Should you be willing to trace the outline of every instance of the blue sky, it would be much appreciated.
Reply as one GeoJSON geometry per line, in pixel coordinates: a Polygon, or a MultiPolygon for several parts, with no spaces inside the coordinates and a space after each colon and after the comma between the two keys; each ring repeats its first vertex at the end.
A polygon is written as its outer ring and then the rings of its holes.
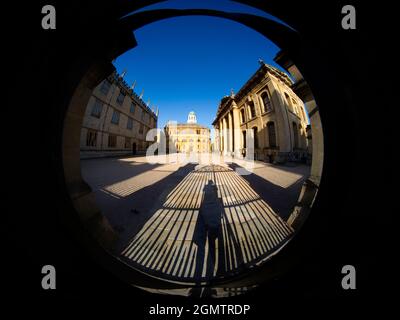
{"type": "Polygon", "coordinates": [[[135,92],[140,94],[144,88],[143,100],[147,102],[150,98],[150,107],[155,106],[159,108],[159,117],[158,126],[162,128],[168,120],[174,120],[180,122],[186,122],[187,116],[190,111],[195,111],[199,123],[211,127],[220,99],[230,93],[231,87],[236,93],[240,88],[259,67],[258,58],[262,59],[267,63],[279,68],[273,60],[279,48],[263,36],[252,29],[233,21],[225,19],[205,16],[189,16],[167,19],[150,24],[133,32],[139,45],[117,58],[114,64],[118,72],[127,71],[125,79],[130,85],[136,80],[135,92]]]}

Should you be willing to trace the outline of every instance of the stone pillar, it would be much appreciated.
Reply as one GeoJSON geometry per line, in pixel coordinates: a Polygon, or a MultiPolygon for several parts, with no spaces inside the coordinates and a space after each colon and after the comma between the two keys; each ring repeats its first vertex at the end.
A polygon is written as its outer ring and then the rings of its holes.
{"type": "MultiPolygon", "coordinates": [[[[219,152],[220,148],[220,143],[219,128],[220,127],[216,126],[214,128],[214,133],[215,135],[214,140],[214,144],[213,149],[212,151],[214,152],[218,150],[219,152]]],[[[207,143],[208,145],[208,140],[207,143]]]]}
{"type": "Polygon", "coordinates": [[[229,140],[229,145],[228,150],[230,155],[234,150],[233,147],[233,121],[231,112],[229,112],[228,115],[229,128],[228,132],[229,140]]]}
{"type": "Polygon", "coordinates": [[[311,169],[310,180],[314,182],[318,187],[321,177],[322,173],[323,161],[324,148],[323,139],[323,133],[322,128],[321,121],[318,109],[316,111],[317,106],[314,99],[306,103],[306,107],[309,114],[311,113],[310,122],[311,127],[312,145],[312,164],[311,169]]]}
{"type": "Polygon", "coordinates": [[[228,151],[228,142],[227,125],[227,120],[225,116],[223,119],[223,155],[226,155],[228,151]]]}
{"type": "Polygon", "coordinates": [[[220,154],[222,154],[224,146],[223,143],[224,145],[223,136],[223,123],[222,118],[219,123],[220,123],[219,128],[219,135],[220,141],[219,148],[220,154]]]}
{"type": "Polygon", "coordinates": [[[234,146],[234,156],[236,157],[240,157],[241,155],[240,148],[241,142],[240,144],[241,138],[240,121],[239,110],[236,104],[237,103],[233,103],[233,126],[234,146]]]}

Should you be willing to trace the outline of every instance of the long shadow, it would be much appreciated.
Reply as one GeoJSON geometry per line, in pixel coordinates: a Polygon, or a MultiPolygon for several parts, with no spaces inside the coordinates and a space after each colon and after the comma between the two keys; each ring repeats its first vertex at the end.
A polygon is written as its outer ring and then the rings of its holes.
{"type": "Polygon", "coordinates": [[[131,221],[129,236],[125,238],[120,252],[122,258],[143,271],[165,279],[194,282],[195,286],[190,294],[194,296],[206,295],[204,284],[211,283],[214,279],[239,273],[245,268],[262,258],[282,242],[287,231],[270,213],[265,212],[261,204],[256,202],[259,196],[249,189],[245,182],[239,182],[239,176],[228,168],[218,168],[218,166],[210,166],[194,171],[194,165],[187,165],[163,180],[139,191],[130,197],[138,200],[147,195],[154,195],[154,199],[149,198],[147,202],[154,205],[143,214],[138,213],[142,220],[131,221]],[[230,202],[240,194],[241,201],[234,200],[224,206],[222,196],[230,202]],[[248,222],[251,212],[258,213],[248,222]]]}
{"type": "Polygon", "coordinates": [[[197,246],[198,249],[195,264],[195,271],[194,278],[196,286],[191,289],[189,295],[194,297],[209,296],[212,294],[211,289],[202,285],[210,283],[214,278],[218,278],[225,275],[227,250],[226,242],[231,242],[237,258],[238,265],[242,265],[243,259],[237,237],[232,227],[229,223],[225,223],[226,230],[226,234],[224,239],[223,226],[223,221],[227,222],[228,220],[225,213],[222,199],[218,197],[218,188],[211,179],[203,188],[203,198],[193,237],[193,241],[197,246]]]}
{"type": "Polygon", "coordinates": [[[81,171],[84,180],[95,190],[106,185],[111,185],[148,171],[153,170],[158,167],[162,166],[162,164],[152,164],[144,162],[139,162],[134,160],[130,161],[124,161],[119,158],[102,158],[98,159],[87,159],[81,160],[81,171]]]}
{"type": "Polygon", "coordinates": [[[131,239],[144,227],[147,222],[153,215],[157,209],[162,208],[163,204],[167,199],[168,194],[194,169],[195,165],[189,163],[162,179],[151,185],[142,188],[128,196],[121,199],[114,199],[112,196],[108,196],[107,200],[118,204],[111,213],[109,210],[105,211],[111,223],[121,230],[120,238],[120,243],[117,249],[117,251],[122,249],[127,243],[131,239]]]}
{"type": "MultiPolygon", "coordinates": [[[[289,217],[294,207],[297,203],[298,198],[300,194],[301,188],[306,177],[303,178],[297,181],[287,188],[280,187],[257,175],[253,173],[248,174],[240,176],[247,181],[252,189],[259,194],[262,199],[284,220],[286,221],[289,217]]],[[[244,168],[239,165],[235,163],[230,163],[229,167],[235,170],[238,168],[244,168]]]]}

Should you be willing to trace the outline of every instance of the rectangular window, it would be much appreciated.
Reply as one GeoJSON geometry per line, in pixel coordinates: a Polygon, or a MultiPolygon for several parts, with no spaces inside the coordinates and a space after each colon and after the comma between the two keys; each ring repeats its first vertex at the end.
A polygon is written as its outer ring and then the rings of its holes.
{"type": "Polygon", "coordinates": [[[102,110],[103,104],[99,99],[95,99],[95,101],[92,108],[91,115],[92,116],[98,118],[100,118],[102,110]]]}
{"type": "Polygon", "coordinates": [[[143,109],[141,115],[141,120],[144,121],[145,117],[145,112],[143,109]]]}
{"type": "Polygon", "coordinates": [[[111,85],[111,84],[108,80],[104,80],[101,85],[100,90],[103,94],[107,95],[110,89],[111,85]]]}
{"type": "Polygon", "coordinates": [[[127,129],[128,129],[132,130],[133,128],[133,119],[129,117],[128,118],[127,125],[127,129]]]}
{"type": "Polygon", "coordinates": [[[250,103],[249,101],[250,115],[251,118],[255,118],[256,116],[256,114],[254,102],[251,101],[250,103]]]}
{"type": "Polygon", "coordinates": [[[143,134],[144,128],[143,124],[141,123],[140,122],[139,133],[139,134],[143,134]]]}
{"type": "Polygon", "coordinates": [[[97,132],[92,130],[88,130],[86,140],[86,145],[91,147],[95,147],[97,143],[97,132]]]}
{"type": "Polygon", "coordinates": [[[110,134],[108,137],[108,147],[112,147],[112,148],[116,147],[117,137],[118,136],[110,134]]]}
{"type": "Polygon", "coordinates": [[[120,112],[116,110],[114,110],[112,116],[111,123],[118,125],[119,124],[120,112]]]}
{"type": "Polygon", "coordinates": [[[130,111],[131,113],[135,113],[135,107],[136,107],[134,103],[132,102],[130,106],[130,111]]]}
{"type": "Polygon", "coordinates": [[[120,105],[122,105],[124,101],[125,97],[125,95],[121,90],[117,98],[117,103],[120,105]]]}
{"type": "Polygon", "coordinates": [[[245,121],[245,111],[243,107],[240,112],[241,116],[241,123],[244,123],[245,121]]]}
{"type": "Polygon", "coordinates": [[[200,135],[200,130],[198,128],[196,131],[197,136],[198,135],[200,135]]]}

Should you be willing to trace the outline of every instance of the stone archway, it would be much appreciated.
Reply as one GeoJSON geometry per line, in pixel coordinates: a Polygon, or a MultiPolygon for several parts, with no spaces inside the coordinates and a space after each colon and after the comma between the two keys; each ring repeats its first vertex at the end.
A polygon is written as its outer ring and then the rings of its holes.
{"type": "Polygon", "coordinates": [[[85,110],[93,89],[105,78],[112,72],[114,68],[111,63],[106,61],[94,63],[81,80],[70,101],[64,121],[63,138],[63,163],[65,182],[74,207],[78,213],[81,220],[84,225],[100,243],[111,250],[116,239],[116,234],[106,219],[101,213],[97,206],[91,189],[81,176],[80,161],[80,132],[85,110]]]}
{"type": "MultiPolygon", "coordinates": [[[[274,22],[260,17],[255,18],[249,15],[232,14],[209,10],[168,10],[168,12],[143,12],[128,17],[120,22],[124,34],[116,36],[118,43],[112,43],[109,48],[105,46],[103,58],[94,61],[86,65],[86,69],[72,95],[66,111],[63,130],[62,157],[65,183],[74,207],[81,221],[85,227],[102,246],[112,251],[113,245],[117,236],[107,220],[98,209],[91,189],[81,176],[79,152],[80,148],[79,141],[81,124],[90,95],[93,89],[114,70],[111,61],[124,52],[135,47],[136,42],[131,31],[144,25],[159,20],[177,16],[192,15],[207,15],[229,19],[242,23],[261,33],[284,48],[286,43],[280,40],[284,39],[290,43],[297,42],[297,34],[274,22]],[[264,31],[269,28],[269,32],[264,31]]],[[[299,200],[299,206],[295,209],[300,214],[304,211],[309,211],[317,190],[313,185],[306,182],[299,200]]],[[[324,139],[320,137],[313,137],[313,144],[318,143],[318,139],[324,139]]],[[[322,162],[322,158],[317,160],[322,162]]]]}

